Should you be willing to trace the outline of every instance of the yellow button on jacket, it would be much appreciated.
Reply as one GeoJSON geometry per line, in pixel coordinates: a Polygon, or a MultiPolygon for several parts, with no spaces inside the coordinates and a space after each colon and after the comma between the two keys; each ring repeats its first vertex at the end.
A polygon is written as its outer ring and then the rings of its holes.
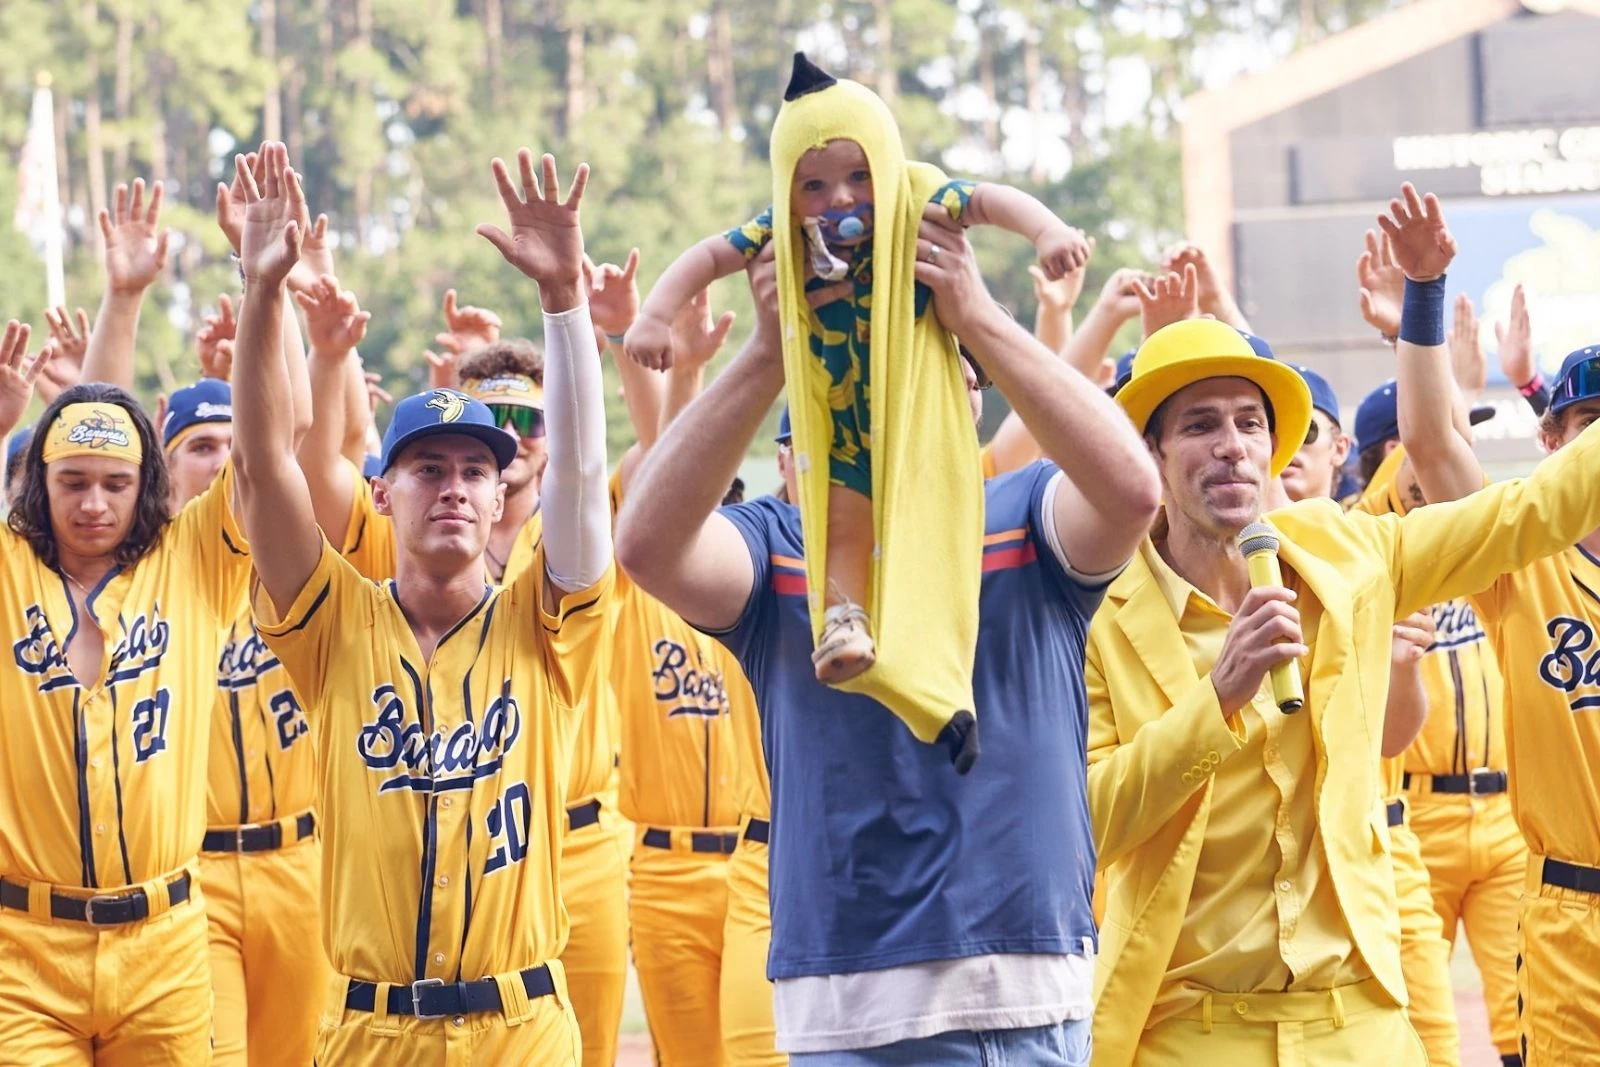
{"type": "MultiPolygon", "coordinates": [[[[1600,497],[1591,488],[1600,471],[1600,429],[1591,428],[1525,480],[1499,483],[1463,500],[1419,509],[1403,517],[1345,513],[1331,500],[1306,501],[1270,515],[1281,536],[1283,569],[1324,608],[1303,672],[1317,756],[1316,817],[1335,889],[1360,955],[1398,1003],[1405,1004],[1393,877],[1387,850],[1387,828],[1378,816],[1379,762],[1394,619],[1434,603],[1478,592],[1502,574],[1565,548],[1600,525],[1600,497]]],[[[1100,863],[1108,872],[1106,913],[1096,977],[1096,1067],[1131,1064],[1183,922],[1209,815],[1211,771],[1240,750],[1240,741],[1223,718],[1210,677],[1198,677],[1170,606],[1143,559],[1138,555],[1112,586],[1091,627],[1085,674],[1090,702],[1088,796],[1100,863]]]]}

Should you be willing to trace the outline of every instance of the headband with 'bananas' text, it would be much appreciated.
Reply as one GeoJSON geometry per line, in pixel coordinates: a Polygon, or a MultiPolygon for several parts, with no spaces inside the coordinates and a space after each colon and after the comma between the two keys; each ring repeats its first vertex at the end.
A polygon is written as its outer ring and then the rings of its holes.
{"type": "Polygon", "coordinates": [[[114,404],[99,402],[79,402],[65,406],[47,431],[42,448],[42,459],[46,464],[68,458],[90,456],[103,456],[126,460],[136,465],[142,461],[142,442],[132,418],[126,410],[114,404]]]}

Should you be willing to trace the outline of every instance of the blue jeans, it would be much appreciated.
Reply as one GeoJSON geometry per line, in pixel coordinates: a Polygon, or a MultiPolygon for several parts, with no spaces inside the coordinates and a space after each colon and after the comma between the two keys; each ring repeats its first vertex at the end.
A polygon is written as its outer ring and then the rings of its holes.
{"type": "Polygon", "coordinates": [[[866,1049],[790,1055],[790,1067],[1088,1067],[1091,1053],[1091,1020],[1083,1019],[1037,1028],[977,1032],[957,1031],[866,1049]]]}

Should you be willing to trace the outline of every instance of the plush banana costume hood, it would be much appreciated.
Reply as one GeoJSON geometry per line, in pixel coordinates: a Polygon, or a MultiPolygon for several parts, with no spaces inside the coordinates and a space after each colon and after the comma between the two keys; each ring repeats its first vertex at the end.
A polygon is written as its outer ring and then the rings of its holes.
{"type": "Polygon", "coordinates": [[[795,166],[807,151],[841,138],[859,143],[870,165],[874,194],[870,336],[871,479],[876,550],[867,604],[877,656],[874,667],[839,688],[869,696],[888,707],[925,743],[944,742],[963,772],[977,753],[972,684],[982,557],[984,495],[977,440],[954,336],[940,326],[930,305],[919,321],[914,313],[916,239],[923,208],[947,179],[936,167],[906,161],[897,124],[883,100],[858,82],[834,80],[797,53],[794,74],[772,132],[773,220],[784,356],[814,642],[820,637],[825,610],[829,453],[832,440],[828,374],[810,347],[817,324],[804,295],[807,243],[791,214],[790,195],[795,166]]]}

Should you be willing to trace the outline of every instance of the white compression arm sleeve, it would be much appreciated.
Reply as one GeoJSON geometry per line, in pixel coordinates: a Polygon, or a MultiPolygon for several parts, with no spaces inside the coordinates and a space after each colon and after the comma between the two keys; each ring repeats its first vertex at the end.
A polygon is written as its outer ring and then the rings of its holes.
{"type": "Polygon", "coordinates": [[[606,429],[601,364],[588,304],[544,316],[545,354],[544,396],[548,462],[540,490],[548,576],[554,585],[568,592],[586,588],[601,580],[612,561],[611,517],[607,491],[606,429]]]}

